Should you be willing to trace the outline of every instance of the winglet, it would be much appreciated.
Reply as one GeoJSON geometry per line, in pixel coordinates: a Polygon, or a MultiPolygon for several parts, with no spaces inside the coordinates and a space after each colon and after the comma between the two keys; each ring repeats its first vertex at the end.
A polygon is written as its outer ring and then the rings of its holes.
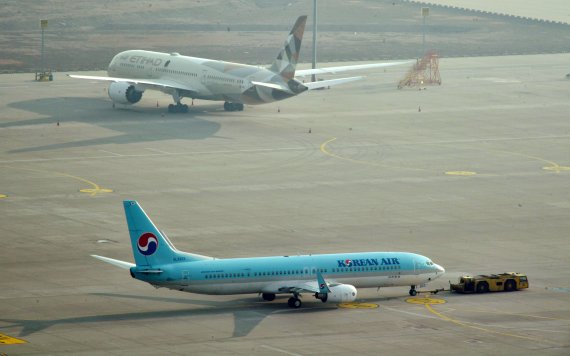
{"type": "Polygon", "coordinates": [[[317,270],[317,279],[319,291],[320,294],[327,294],[331,292],[324,278],[320,272],[320,271],[317,270]]]}

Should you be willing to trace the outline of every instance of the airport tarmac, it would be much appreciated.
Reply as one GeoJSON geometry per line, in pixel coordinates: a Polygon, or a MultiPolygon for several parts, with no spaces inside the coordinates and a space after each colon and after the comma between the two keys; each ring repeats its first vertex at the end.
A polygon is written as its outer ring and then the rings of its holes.
{"type": "Polygon", "coordinates": [[[244,112],[224,112],[221,103],[196,101],[189,114],[166,114],[169,96],[147,91],[137,106],[112,109],[104,85],[69,78],[57,72],[54,82],[36,83],[32,74],[0,75],[0,220],[2,248],[0,274],[0,354],[103,354],[107,355],[204,354],[413,354],[441,355],[520,354],[567,355],[570,347],[570,281],[568,232],[570,227],[570,79],[570,54],[441,59],[442,86],[397,90],[395,86],[409,68],[403,67],[368,73],[365,81],[303,94],[297,98],[263,106],[247,106],[244,112]],[[285,298],[263,303],[256,295],[206,296],[159,289],[132,279],[127,272],[89,257],[93,254],[133,261],[121,200],[136,199],[179,249],[222,258],[233,257],[362,251],[410,251],[426,255],[446,268],[449,274],[424,289],[442,287],[462,273],[527,272],[531,287],[520,292],[477,295],[438,294],[408,302],[407,288],[359,289],[358,309],[320,303],[307,294],[302,309],[288,309],[285,298]]]}

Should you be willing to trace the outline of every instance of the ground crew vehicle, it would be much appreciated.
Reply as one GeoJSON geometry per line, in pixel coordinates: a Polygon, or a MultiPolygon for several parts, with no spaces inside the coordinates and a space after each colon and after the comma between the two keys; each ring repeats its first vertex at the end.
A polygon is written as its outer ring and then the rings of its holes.
{"type": "Polygon", "coordinates": [[[450,283],[450,290],[460,293],[481,293],[503,291],[513,291],[530,287],[529,286],[528,279],[525,274],[513,272],[508,272],[504,273],[498,274],[472,276],[466,275],[459,278],[459,283],[453,284],[450,283]]]}

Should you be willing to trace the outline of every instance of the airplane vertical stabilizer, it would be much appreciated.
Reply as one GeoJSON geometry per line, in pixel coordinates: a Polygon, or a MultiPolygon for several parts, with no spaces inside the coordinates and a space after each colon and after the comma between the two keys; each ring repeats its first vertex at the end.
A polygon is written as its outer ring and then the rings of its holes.
{"type": "Polygon", "coordinates": [[[160,232],[141,207],[136,201],[123,201],[135,262],[137,266],[153,266],[178,262],[189,262],[197,260],[212,259],[209,257],[178,251],[164,234],[160,232]]]}
{"type": "Polygon", "coordinates": [[[271,66],[270,70],[280,75],[286,82],[294,78],[296,66],[297,62],[298,62],[302,39],[304,32],[307,16],[300,16],[297,20],[295,24],[277,57],[271,66]]]}

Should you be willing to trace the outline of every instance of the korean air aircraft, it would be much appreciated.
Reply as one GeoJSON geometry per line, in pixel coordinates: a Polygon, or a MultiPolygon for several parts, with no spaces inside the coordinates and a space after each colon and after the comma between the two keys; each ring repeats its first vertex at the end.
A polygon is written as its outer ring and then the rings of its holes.
{"type": "Polygon", "coordinates": [[[224,110],[229,111],[242,111],[245,104],[256,105],[290,98],[308,90],[318,89],[362,79],[361,76],[305,83],[294,77],[302,77],[315,74],[337,73],[349,71],[398,65],[411,62],[399,62],[381,63],[302,70],[296,70],[303,35],[307,17],[302,15],[297,20],[278,56],[269,68],[186,56],[175,53],[163,53],[141,50],[130,50],[119,53],[111,61],[108,68],[108,77],[75,75],[69,75],[74,78],[111,82],[108,88],[108,95],[114,103],[131,105],[140,101],[145,90],[158,90],[172,96],[175,104],[169,104],[169,112],[188,112],[188,106],[181,103],[182,98],[186,98],[219,101],[224,101],[224,110]]]}
{"type": "Polygon", "coordinates": [[[372,252],[287,256],[221,259],[178,251],[163,232],[159,231],[136,201],[123,201],[134,256],[135,264],[96,255],[92,256],[103,261],[122,268],[130,270],[131,277],[148,283],[154,286],[201,294],[224,295],[259,293],[265,301],[273,301],[277,294],[292,294],[287,303],[290,307],[299,308],[301,304],[301,293],[309,294],[324,302],[334,303],[355,301],[357,297],[357,288],[404,286],[410,286],[409,294],[413,296],[417,293],[416,286],[430,281],[441,276],[446,270],[425,256],[404,252],[372,252]]]}

